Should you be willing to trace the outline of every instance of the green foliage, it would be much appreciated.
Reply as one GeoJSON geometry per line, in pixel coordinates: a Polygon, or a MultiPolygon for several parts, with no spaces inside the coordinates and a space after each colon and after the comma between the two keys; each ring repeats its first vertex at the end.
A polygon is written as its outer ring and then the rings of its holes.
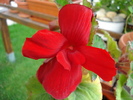
{"type": "Polygon", "coordinates": [[[130,91],[130,93],[133,97],[133,87],[130,91]]]}
{"type": "Polygon", "coordinates": [[[107,1],[103,0],[99,0],[98,4],[97,2],[94,8],[96,9],[103,8],[110,11],[113,11],[125,13],[127,16],[129,14],[128,7],[128,6],[132,6],[133,4],[133,0],[113,0],[113,3],[112,0],[105,0],[107,1]]]}
{"type": "Polygon", "coordinates": [[[87,0],[83,0],[83,5],[87,7],[92,8],[92,4],[88,1],[87,0]]]}
{"type": "MultiPolygon", "coordinates": [[[[101,89],[100,81],[98,77],[97,78],[96,80],[92,82],[91,80],[90,82],[90,78],[89,74],[85,75],[84,74],[82,82],[80,84],[74,92],[70,94],[70,96],[64,100],[88,100],[88,99],[91,100],[102,100],[99,98],[102,98],[101,89]]],[[[27,89],[28,91],[28,95],[29,95],[27,100],[56,100],[53,98],[47,93],[46,92],[43,88],[42,86],[38,81],[35,76],[32,76],[26,84],[27,89]]]]}
{"type": "Polygon", "coordinates": [[[130,65],[130,70],[133,71],[133,62],[131,62],[130,65]]]}
{"type": "Polygon", "coordinates": [[[116,92],[116,100],[132,100],[133,99],[129,94],[124,88],[125,87],[123,87],[127,80],[127,77],[125,75],[121,74],[119,74],[119,80],[117,81],[116,92]]]}
{"type": "Polygon", "coordinates": [[[129,93],[128,93],[126,89],[122,88],[121,94],[121,98],[116,99],[119,100],[133,100],[133,99],[129,93]]]}
{"type": "Polygon", "coordinates": [[[91,46],[92,44],[93,39],[96,32],[96,27],[98,26],[98,22],[97,22],[95,17],[93,17],[92,20],[91,25],[92,23],[90,35],[88,43],[88,46],[91,46]]]}
{"type": "Polygon", "coordinates": [[[26,85],[28,92],[28,99],[26,100],[56,100],[50,96],[44,89],[35,76],[32,76],[26,84],[26,85]]]}
{"type": "Polygon", "coordinates": [[[133,6],[129,6],[128,9],[130,12],[131,13],[133,13],[133,6]]]}
{"type": "Polygon", "coordinates": [[[98,76],[96,75],[98,74],[93,73],[95,72],[89,71],[90,77],[91,77],[91,81],[95,81],[98,76]]]}
{"type": "Polygon", "coordinates": [[[72,2],[72,0],[55,0],[55,1],[59,8],[60,8],[66,5],[67,4],[73,3],[72,2]]]}
{"type": "Polygon", "coordinates": [[[114,41],[112,37],[105,31],[104,30],[104,35],[107,39],[107,49],[112,56],[113,58],[118,60],[118,59],[121,55],[121,51],[119,49],[116,41],[114,41]]]}
{"type": "Polygon", "coordinates": [[[102,94],[100,82],[98,77],[95,81],[91,82],[91,81],[87,79],[90,79],[88,75],[84,77],[88,80],[86,80],[82,81],[75,91],[72,93],[71,94],[68,98],[64,99],[67,100],[101,100],[102,96],[102,94]]]}
{"type": "Polygon", "coordinates": [[[131,62],[130,65],[130,70],[128,75],[127,84],[126,84],[131,90],[130,91],[130,95],[133,95],[133,62],[131,62]]]}
{"type": "Polygon", "coordinates": [[[128,85],[131,89],[133,86],[133,73],[129,75],[127,82],[127,87],[128,85]]]}
{"type": "Polygon", "coordinates": [[[127,45],[126,52],[127,50],[128,57],[130,61],[133,61],[133,41],[129,41],[127,45]]]}
{"type": "Polygon", "coordinates": [[[96,35],[94,35],[93,43],[92,46],[95,47],[103,49],[106,49],[106,45],[102,38],[100,36],[96,35]]]}

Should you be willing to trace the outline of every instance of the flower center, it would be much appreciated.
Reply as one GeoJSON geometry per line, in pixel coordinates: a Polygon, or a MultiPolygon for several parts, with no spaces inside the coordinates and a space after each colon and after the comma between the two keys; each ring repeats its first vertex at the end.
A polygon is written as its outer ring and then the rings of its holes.
{"type": "Polygon", "coordinates": [[[72,45],[68,47],[70,50],[73,50],[74,48],[72,45]]]}

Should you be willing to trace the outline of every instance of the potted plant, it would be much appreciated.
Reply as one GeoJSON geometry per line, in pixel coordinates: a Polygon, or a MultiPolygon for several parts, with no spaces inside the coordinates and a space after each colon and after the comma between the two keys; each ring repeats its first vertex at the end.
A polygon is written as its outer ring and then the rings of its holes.
{"type": "Polygon", "coordinates": [[[129,14],[128,8],[126,7],[133,5],[133,4],[132,0],[127,0],[129,1],[124,0],[120,1],[121,0],[113,0],[115,1],[110,0],[106,1],[102,0],[98,0],[100,1],[96,3],[94,7],[94,10],[98,12],[96,12],[97,19],[99,23],[99,28],[105,29],[119,33],[122,33],[123,31],[126,18],[129,14]],[[115,25],[116,23],[116,27],[115,25]],[[112,30],[111,28],[112,26],[112,30]],[[121,31],[120,29],[121,27],[121,31]],[[121,26],[118,26],[119,25],[121,26]]]}
{"type": "Polygon", "coordinates": [[[133,30],[132,32],[128,32],[128,33],[122,35],[119,41],[119,46],[123,53],[127,52],[126,51],[126,45],[127,45],[129,41],[133,41],[133,30]]]}
{"type": "MultiPolygon", "coordinates": [[[[17,4],[19,8],[28,9],[28,2],[27,4],[26,0],[14,0],[17,4]]],[[[30,15],[26,13],[21,12],[20,11],[18,15],[21,17],[27,18],[31,16],[30,15]]]]}
{"type": "MultiPolygon", "coordinates": [[[[82,52],[79,54],[80,50],[85,50],[86,48],[81,49],[76,53],[74,52],[76,48],[73,49],[73,45],[68,46],[69,45],[61,46],[60,53],[60,55],[53,55],[57,57],[52,57],[51,59],[47,59],[46,62],[41,65],[38,71],[37,76],[40,82],[40,84],[38,81],[36,77],[32,77],[27,83],[26,86],[28,90],[28,100],[32,99],[36,99],[40,100],[40,99],[44,98],[47,100],[55,100],[54,97],[57,100],[61,99],[62,100],[96,100],[102,100],[102,91],[100,90],[103,90],[103,94],[106,99],[104,100],[133,100],[131,96],[133,93],[133,87],[132,83],[133,77],[133,63],[131,63],[131,69],[129,66],[125,66],[127,70],[123,69],[123,64],[132,62],[133,60],[132,52],[133,46],[133,42],[128,48],[128,52],[122,54],[119,48],[118,47],[117,43],[105,30],[104,32],[104,36],[109,40],[105,43],[98,35],[95,35],[97,23],[96,24],[95,18],[89,17],[94,14],[92,13],[87,14],[89,15],[84,14],[89,12],[87,8],[85,7],[81,6],[87,10],[84,10],[80,11],[81,9],[77,7],[80,13],[73,13],[71,12],[66,15],[66,13],[62,12],[60,18],[59,16],[60,24],[60,29],[64,29],[65,35],[61,33],[49,31],[47,30],[41,30],[34,34],[31,38],[27,38],[24,44],[22,51],[24,56],[27,57],[34,59],[44,58],[43,56],[48,55],[46,54],[51,54],[51,51],[55,50],[55,45],[63,43],[67,43],[66,42],[70,37],[71,42],[76,41],[75,43],[79,42],[78,41],[82,43],[80,39],[82,39],[80,36],[85,36],[85,34],[81,34],[78,36],[81,38],[75,39],[78,37],[77,35],[79,33],[88,33],[90,32],[89,42],[87,46],[98,48],[102,48],[94,52],[94,55],[91,53],[87,56],[93,57],[93,59],[97,59],[95,61],[88,65],[89,67],[92,63],[93,69],[98,60],[99,63],[98,69],[96,68],[98,73],[105,72],[108,68],[109,65],[110,67],[108,71],[109,71],[106,75],[102,75],[107,78],[110,73],[111,73],[114,77],[111,81],[112,82],[106,82],[108,84],[103,84],[105,83],[101,78],[102,88],[101,87],[100,81],[98,76],[91,71],[85,70],[85,68],[82,69],[82,77],[81,84],[78,85],[77,89],[66,98],[64,97],[60,98],[60,94],[62,94],[64,90],[68,89],[67,85],[76,80],[76,78],[75,77],[73,81],[68,82],[67,77],[72,74],[68,74],[64,77],[65,72],[62,73],[59,69],[62,68],[58,63],[58,62],[63,61],[67,62],[66,63],[62,63],[60,64],[64,64],[63,68],[65,68],[65,70],[69,70],[70,71],[72,69],[67,69],[69,65],[69,60],[65,58],[70,56],[69,55],[69,49],[70,49],[72,56],[70,58],[72,64],[75,60],[77,64],[84,59],[82,55],[81,54],[83,53],[84,54],[88,54],[89,52],[82,52]],[[102,53],[103,49],[107,50],[109,52],[106,52],[107,56],[105,58],[101,57],[98,58],[98,51],[101,55],[103,55],[102,53]],[[62,38],[58,39],[58,35],[61,36],[67,36],[64,41],[61,42],[62,38]],[[56,62],[52,62],[51,60],[58,58],[62,58],[56,62]],[[83,19],[90,18],[92,22],[88,24],[87,23],[88,19],[86,20],[85,20],[83,19]],[[68,47],[68,49],[62,52],[61,48],[65,48],[68,47]],[[46,91],[50,90],[48,88],[52,89],[51,90],[52,92],[48,94],[46,91]],[[48,43],[50,43],[54,44],[54,49],[50,49],[53,47],[48,43]],[[102,66],[99,68],[102,64],[106,65],[101,71],[102,66]],[[117,74],[114,76],[115,73],[114,68],[116,69],[117,67],[117,74]],[[44,84],[47,90],[45,91],[42,87],[44,84]],[[64,79],[60,82],[64,82],[64,84],[59,84],[58,83],[62,79],[64,79]],[[91,24],[91,31],[86,31],[90,28],[89,24],[91,24]],[[124,87],[129,86],[132,91],[124,87]],[[109,59],[108,58],[108,53],[110,54],[111,59],[109,59]],[[110,60],[113,60],[113,67],[111,67],[112,63],[110,60]],[[65,88],[62,89],[60,85],[63,85],[65,88]],[[62,90],[59,94],[58,89],[58,88],[62,90]],[[58,95],[51,95],[54,93],[58,93],[58,95]],[[45,84],[48,82],[45,82],[50,80],[49,84],[45,84]],[[75,14],[76,14],[81,15],[79,16],[75,16],[75,14]],[[81,28],[82,32],[76,31],[80,30],[81,28]],[[62,28],[61,24],[62,25],[66,26],[62,28]],[[64,53],[68,50],[68,52],[64,54],[64,53]],[[56,85],[53,84],[56,83],[59,85],[56,85]],[[109,84],[111,84],[109,88],[108,85],[109,84]],[[55,73],[53,74],[50,76],[51,73],[55,73]],[[74,29],[75,31],[70,31],[74,29]],[[51,88],[53,85],[55,86],[54,87],[51,88]],[[102,50],[102,51],[99,52],[99,50],[102,50]],[[79,55],[74,56],[76,54],[77,54],[79,55]],[[71,14],[73,15],[71,18],[71,14]],[[77,34],[76,34],[73,32],[76,32],[77,34]],[[72,35],[68,37],[68,35],[72,35]],[[30,47],[32,44],[32,48],[30,47]],[[79,58],[76,56],[80,56],[79,58]],[[41,49],[46,48],[43,50],[41,49]],[[107,61],[104,60],[108,59],[107,61]],[[53,82],[51,82],[52,79],[53,82]],[[61,23],[64,22],[66,23],[61,23]],[[77,25],[76,27],[74,26],[77,25]],[[45,50],[48,49],[50,50],[45,50]],[[55,64],[56,66],[53,65],[55,64]],[[49,87],[47,88],[48,85],[49,87]]],[[[65,6],[67,7],[71,6],[69,10],[64,10],[68,12],[72,11],[74,6],[69,5],[65,6]]],[[[75,73],[77,67],[75,67],[73,72],[76,77],[80,72],[75,73]]],[[[70,87],[74,90],[76,88],[70,87]]],[[[76,9],[75,8],[74,12],[78,10],[76,9]]],[[[90,53],[91,52],[94,50],[90,50],[90,53]]],[[[85,40],[83,37],[83,41],[85,40]]],[[[80,67],[79,65],[78,68],[80,67]]]]}

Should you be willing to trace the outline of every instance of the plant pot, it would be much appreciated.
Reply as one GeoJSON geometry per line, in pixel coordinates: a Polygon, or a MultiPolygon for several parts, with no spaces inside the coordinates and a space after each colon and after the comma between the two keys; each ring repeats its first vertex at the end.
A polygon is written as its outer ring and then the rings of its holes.
{"type": "MultiPolygon", "coordinates": [[[[17,4],[19,8],[28,9],[28,3],[27,2],[23,2],[18,0],[14,0],[17,4]]],[[[29,14],[21,12],[20,11],[18,15],[21,17],[28,18],[31,16],[29,14]]]]}
{"type": "MultiPolygon", "coordinates": [[[[56,3],[48,1],[33,0],[27,0],[29,9],[34,11],[46,14],[54,16],[58,16],[59,9],[57,8],[56,3]]],[[[34,16],[31,16],[30,18],[35,21],[37,21],[48,25],[50,21],[51,22],[53,20],[48,20],[34,16]]]]}
{"type": "Polygon", "coordinates": [[[133,32],[128,32],[130,33],[123,34],[120,39],[118,44],[120,49],[121,49],[122,53],[125,53],[126,51],[126,46],[128,42],[129,41],[133,41],[133,32]]]}
{"type": "Polygon", "coordinates": [[[99,28],[107,30],[118,33],[122,33],[123,31],[125,22],[124,21],[122,22],[114,22],[104,21],[97,19],[99,28]]]}

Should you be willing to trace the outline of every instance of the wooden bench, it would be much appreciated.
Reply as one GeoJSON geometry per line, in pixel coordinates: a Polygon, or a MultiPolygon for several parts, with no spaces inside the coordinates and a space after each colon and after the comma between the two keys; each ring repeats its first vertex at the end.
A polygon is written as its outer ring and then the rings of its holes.
{"type": "MultiPolygon", "coordinates": [[[[45,24],[33,21],[33,20],[26,18],[24,18],[20,17],[16,14],[11,13],[7,10],[8,11],[0,12],[0,24],[2,36],[3,41],[4,45],[7,55],[8,59],[10,62],[14,62],[15,61],[15,57],[14,52],[12,46],[10,37],[7,24],[6,20],[9,19],[16,22],[20,24],[26,25],[27,26],[38,30],[43,29],[49,29],[49,26],[45,24]]],[[[4,7],[7,8],[12,9],[16,10],[15,9],[25,13],[29,13],[28,14],[36,16],[42,18],[49,20],[54,20],[58,18],[50,15],[44,14],[37,12],[29,10],[22,9],[17,7],[13,7],[9,5],[0,4],[0,7],[4,7]]],[[[119,34],[117,34],[113,32],[109,31],[108,31],[112,37],[116,38],[117,39],[118,39],[122,36],[119,34]]],[[[97,32],[99,33],[103,33],[100,28],[99,30],[98,28],[97,32]]]]}
{"type": "MultiPolygon", "coordinates": [[[[9,12],[9,10],[5,10],[7,11],[0,12],[0,28],[2,35],[2,37],[6,53],[7,53],[8,60],[11,62],[14,62],[15,61],[15,57],[11,42],[10,35],[8,29],[7,21],[5,20],[9,19],[20,24],[26,25],[27,26],[38,30],[43,29],[49,29],[49,26],[45,24],[37,22],[34,21],[28,18],[24,18],[20,17],[16,14],[12,13],[9,12]]],[[[15,9],[20,11],[23,12],[28,13],[28,14],[36,16],[42,18],[49,20],[54,20],[58,18],[53,16],[52,16],[45,14],[44,14],[37,12],[29,10],[22,9],[17,7],[13,7],[9,5],[0,4],[0,7],[3,7],[15,10],[15,9]]]]}

